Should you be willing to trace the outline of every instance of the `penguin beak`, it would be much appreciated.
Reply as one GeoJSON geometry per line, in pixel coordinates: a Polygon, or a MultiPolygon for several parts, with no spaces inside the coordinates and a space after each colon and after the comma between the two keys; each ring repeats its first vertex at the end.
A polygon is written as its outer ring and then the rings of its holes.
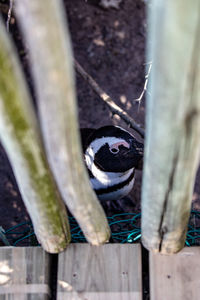
{"type": "Polygon", "coordinates": [[[144,147],[144,145],[143,144],[139,142],[134,139],[130,140],[131,149],[135,160],[136,160],[136,169],[141,170],[142,170],[143,166],[144,147]]]}
{"type": "Polygon", "coordinates": [[[136,140],[135,139],[131,139],[130,142],[130,146],[132,151],[135,152],[136,156],[137,155],[143,156],[144,152],[144,145],[136,140]]]}
{"type": "Polygon", "coordinates": [[[143,159],[144,158],[140,159],[137,165],[137,169],[140,170],[144,169],[143,168],[143,159]]]}

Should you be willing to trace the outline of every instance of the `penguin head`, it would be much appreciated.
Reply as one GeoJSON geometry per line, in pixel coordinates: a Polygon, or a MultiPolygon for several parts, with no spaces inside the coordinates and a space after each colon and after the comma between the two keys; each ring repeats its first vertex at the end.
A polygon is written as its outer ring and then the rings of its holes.
{"type": "Polygon", "coordinates": [[[85,152],[85,158],[87,166],[90,170],[93,163],[100,170],[104,172],[109,172],[118,173],[125,172],[132,168],[138,168],[143,158],[143,144],[138,142],[134,137],[134,136],[124,129],[120,127],[116,126],[104,126],[94,131],[89,137],[87,143],[88,145],[85,152]]]}

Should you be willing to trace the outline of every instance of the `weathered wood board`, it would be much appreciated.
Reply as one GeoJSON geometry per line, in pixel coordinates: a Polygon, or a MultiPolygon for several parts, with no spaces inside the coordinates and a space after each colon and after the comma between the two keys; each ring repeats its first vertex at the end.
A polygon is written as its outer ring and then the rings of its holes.
{"type": "Polygon", "coordinates": [[[78,125],[78,110],[76,102],[75,87],[70,37],[64,11],[66,11],[62,0],[15,0],[15,8],[22,31],[29,50],[32,73],[36,89],[38,114],[47,158],[55,180],[62,198],[72,214],[76,219],[86,238],[91,244],[96,245],[102,244],[108,241],[110,236],[110,229],[104,212],[96,196],[89,183],[88,176],[83,160],[78,125]]]}
{"type": "Polygon", "coordinates": [[[50,299],[49,276],[50,256],[39,247],[0,247],[0,300],[45,300],[50,299]]]}
{"type": "Polygon", "coordinates": [[[93,300],[138,300],[142,299],[142,286],[141,255],[141,248],[139,244],[135,245],[131,244],[108,244],[98,247],[92,246],[88,244],[70,244],[66,251],[60,254],[59,253],[58,274],[57,299],[74,300],[82,299],[93,300]]]}
{"type": "Polygon", "coordinates": [[[168,255],[155,254],[151,253],[150,256],[150,300],[188,300],[199,299],[200,291],[200,267],[199,263],[200,259],[200,247],[192,247],[190,248],[185,248],[180,252],[176,254],[168,256],[168,255]]]}
{"type": "Polygon", "coordinates": [[[147,95],[146,108],[145,154],[143,175],[142,198],[142,242],[147,249],[165,254],[176,253],[184,247],[191,205],[196,172],[199,166],[200,150],[200,40],[200,1],[176,0],[163,1],[159,0],[152,0],[148,8],[147,62],[153,61],[150,83],[147,95]]]}

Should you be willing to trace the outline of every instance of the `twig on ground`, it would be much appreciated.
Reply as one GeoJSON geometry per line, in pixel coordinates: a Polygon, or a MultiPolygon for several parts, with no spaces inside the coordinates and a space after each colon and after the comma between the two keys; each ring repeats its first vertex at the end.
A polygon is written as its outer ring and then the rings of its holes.
{"type": "Polygon", "coordinates": [[[77,72],[88,82],[93,89],[108,106],[112,113],[115,114],[119,115],[121,119],[122,119],[133,129],[143,138],[144,138],[144,131],[135,121],[132,117],[131,117],[121,108],[108,96],[91,76],[84,70],[76,60],[74,60],[74,64],[77,72]]]}
{"type": "Polygon", "coordinates": [[[152,66],[152,61],[146,64],[150,65],[149,66],[147,74],[145,76],[145,81],[143,90],[139,97],[139,98],[133,100],[139,103],[139,105],[138,109],[139,109],[142,99],[144,95],[147,90],[147,87],[148,83],[151,70],[152,66]]]}
{"type": "Polygon", "coordinates": [[[6,25],[7,30],[9,33],[9,29],[11,17],[13,6],[14,0],[9,0],[9,7],[7,20],[6,25]]]}

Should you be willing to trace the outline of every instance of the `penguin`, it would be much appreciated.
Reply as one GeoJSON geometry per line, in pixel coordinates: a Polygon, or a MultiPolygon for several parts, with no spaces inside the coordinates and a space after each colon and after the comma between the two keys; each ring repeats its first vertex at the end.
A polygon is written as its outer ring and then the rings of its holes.
{"type": "Polygon", "coordinates": [[[107,201],[118,200],[129,194],[133,187],[135,178],[135,169],[141,169],[143,158],[144,147],[142,143],[138,142],[134,136],[126,130],[118,126],[108,125],[97,129],[87,128],[81,129],[81,136],[83,148],[84,161],[88,171],[91,185],[100,201],[107,201]]]}

